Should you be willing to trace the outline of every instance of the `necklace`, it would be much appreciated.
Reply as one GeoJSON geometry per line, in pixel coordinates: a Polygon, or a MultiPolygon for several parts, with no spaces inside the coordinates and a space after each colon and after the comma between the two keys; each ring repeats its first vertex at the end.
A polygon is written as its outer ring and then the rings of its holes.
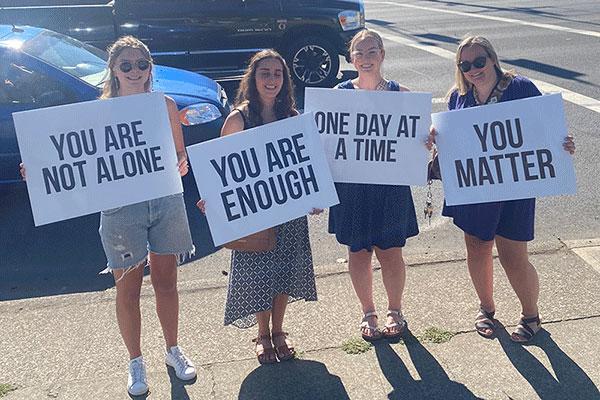
{"type": "Polygon", "coordinates": [[[479,99],[479,95],[477,90],[474,84],[473,87],[473,94],[475,101],[476,105],[481,105],[482,103],[479,99]]]}
{"type": "Polygon", "coordinates": [[[375,90],[377,90],[382,91],[387,90],[388,82],[383,78],[381,78],[381,79],[375,88],[375,90]]]}

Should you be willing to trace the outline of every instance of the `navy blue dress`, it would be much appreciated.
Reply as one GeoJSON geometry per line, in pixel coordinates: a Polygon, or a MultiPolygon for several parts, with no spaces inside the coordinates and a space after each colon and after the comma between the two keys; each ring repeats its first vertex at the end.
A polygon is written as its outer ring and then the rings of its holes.
{"type": "MultiPolygon", "coordinates": [[[[454,224],[468,234],[485,241],[494,240],[495,234],[516,241],[529,241],[534,239],[535,198],[515,200],[452,206],[444,205],[442,215],[452,217],[454,224]]],[[[516,75],[502,94],[500,101],[502,102],[537,96],[542,94],[533,83],[525,77],[516,75]]],[[[451,94],[448,104],[448,110],[462,109],[477,106],[472,89],[464,95],[460,96],[456,90],[451,94]]]]}
{"type": "MultiPolygon", "coordinates": [[[[411,191],[409,186],[342,183],[335,183],[336,188],[340,203],[330,208],[329,217],[329,233],[335,234],[339,243],[349,246],[351,251],[356,252],[364,249],[371,252],[374,245],[383,250],[394,247],[403,247],[408,237],[415,236],[419,233],[411,191]]],[[[350,80],[339,84],[336,88],[345,89],[355,89],[350,80]]],[[[400,87],[397,82],[389,81],[388,90],[400,91],[400,87]]]]}

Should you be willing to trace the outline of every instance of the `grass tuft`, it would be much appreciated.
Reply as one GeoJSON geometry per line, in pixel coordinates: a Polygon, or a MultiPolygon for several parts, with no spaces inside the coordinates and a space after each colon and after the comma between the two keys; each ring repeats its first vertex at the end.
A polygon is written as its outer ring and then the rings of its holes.
{"type": "Polygon", "coordinates": [[[0,397],[3,397],[10,392],[13,391],[17,390],[18,389],[14,386],[10,384],[0,384],[0,397]]]}
{"type": "Polygon", "coordinates": [[[423,333],[423,334],[418,336],[419,341],[423,342],[427,342],[439,344],[448,342],[456,333],[448,331],[444,329],[435,327],[428,327],[423,333]]]}
{"type": "Polygon", "coordinates": [[[348,354],[360,354],[370,350],[372,346],[371,344],[365,341],[361,338],[350,338],[342,343],[341,349],[348,354]]]}

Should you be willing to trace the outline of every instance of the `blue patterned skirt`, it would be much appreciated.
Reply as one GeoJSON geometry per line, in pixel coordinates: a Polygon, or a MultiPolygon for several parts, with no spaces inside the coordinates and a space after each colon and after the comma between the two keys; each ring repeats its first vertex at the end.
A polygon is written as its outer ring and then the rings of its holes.
{"type": "Polygon", "coordinates": [[[307,218],[301,217],[278,226],[276,248],[268,252],[244,252],[232,251],[231,270],[225,312],[225,325],[232,324],[240,328],[248,328],[257,323],[255,313],[272,309],[272,301],[277,294],[288,294],[290,302],[302,299],[309,301],[316,301],[317,297],[311,249],[309,240],[307,218]]]}

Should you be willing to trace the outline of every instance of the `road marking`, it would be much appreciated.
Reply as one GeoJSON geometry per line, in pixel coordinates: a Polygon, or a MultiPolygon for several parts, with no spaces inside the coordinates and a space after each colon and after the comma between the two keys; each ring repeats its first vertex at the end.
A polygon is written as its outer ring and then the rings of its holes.
{"type": "Polygon", "coordinates": [[[596,272],[600,273],[600,238],[594,238],[592,239],[576,240],[564,241],[565,245],[576,254],[592,267],[596,272]]]}
{"type": "Polygon", "coordinates": [[[559,31],[600,38],[600,32],[585,30],[570,28],[558,25],[539,23],[531,22],[510,18],[492,16],[474,13],[470,13],[452,10],[448,10],[409,4],[404,4],[387,1],[366,1],[366,4],[383,4],[392,5],[400,7],[410,8],[428,11],[443,13],[477,18],[511,23],[515,24],[559,31]]]}
{"type": "MultiPolygon", "coordinates": [[[[586,96],[544,81],[529,78],[542,92],[549,93],[561,92],[563,99],[575,104],[586,108],[595,112],[600,113],[600,101],[596,99],[586,96]]],[[[420,43],[414,40],[403,37],[393,34],[377,31],[383,39],[410,47],[420,50],[425,51],[443,58],[453,61],[455,60],[455,53],[436,46],[431,44],[420,43]]]]}

